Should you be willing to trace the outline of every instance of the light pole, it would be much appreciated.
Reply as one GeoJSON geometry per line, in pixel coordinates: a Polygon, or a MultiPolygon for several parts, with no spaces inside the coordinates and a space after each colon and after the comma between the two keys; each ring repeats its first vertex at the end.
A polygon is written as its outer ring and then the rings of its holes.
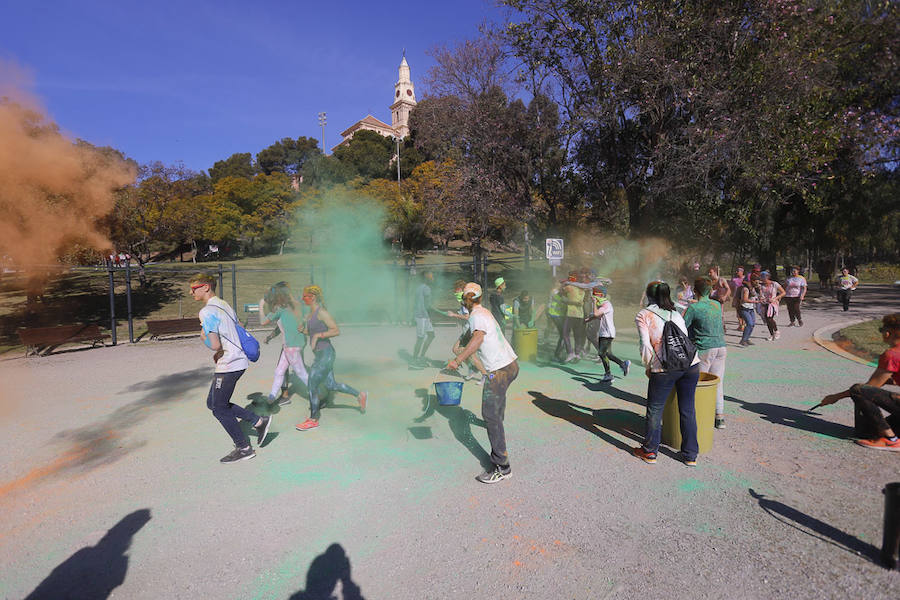
{"type": "Polygon", "coordinates": [[[397,163],[397,173],[398,193],[399,195],[400,191],[401,170],[400,163],[400,143],[402,138],[398,136],[391,136],[392,140],[396,143],[397,151],[396,157],[397,163]]]}
{"type": "Polygon", "coordinates": [[[318,113],[318,122],[322,130],[322,134],[321,138],[322,142],[322,149],[323,155],[326,154],[325,139],[325,127],[327,123],[327,117],[326,112],[323,111],[318,113]]]}

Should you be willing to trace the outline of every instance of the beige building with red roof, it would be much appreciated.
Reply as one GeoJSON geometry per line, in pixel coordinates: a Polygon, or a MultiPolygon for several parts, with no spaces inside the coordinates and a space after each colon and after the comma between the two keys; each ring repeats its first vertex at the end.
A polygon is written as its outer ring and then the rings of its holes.
{"type": "Polygon", "coordinates": [[[335,148],[347,143],[357,131],[364,130],[374,131],[382,136],[389,137],[393,136],[403,138],[409,134],[409,117],[416,104],[414,86],[411,80],[409,66],[404,55],[398,70],[399,74],[398,82],[394,85],[394,100],[390,107],[393,122],[389,125],[370,115],[358,121],[345,130],[341,132],[342,140],[335,148]]]}

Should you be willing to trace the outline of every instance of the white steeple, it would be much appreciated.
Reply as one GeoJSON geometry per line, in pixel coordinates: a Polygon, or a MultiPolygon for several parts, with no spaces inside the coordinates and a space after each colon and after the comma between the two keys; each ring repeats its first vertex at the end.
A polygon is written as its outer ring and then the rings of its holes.
{"type": "Polygon", "coordinates": [[[410,72],[410,68],[406,60],[404,51],[401,63],[398,70],[399,74],[398,82],[395,84],[394,101],[390,108],[392,115],[392,126],[400,137],[406,137],[409,132],[408,122],[410,113],[417,103],[415,97],[414,86],[411,80],[410,72]]]}

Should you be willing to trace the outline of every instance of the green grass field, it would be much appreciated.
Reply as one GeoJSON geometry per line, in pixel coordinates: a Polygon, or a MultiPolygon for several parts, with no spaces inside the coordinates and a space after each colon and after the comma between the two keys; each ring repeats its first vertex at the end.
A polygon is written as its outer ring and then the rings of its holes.
{"type": "Polygon", "coordinates": [[[852,344],[852,348],[847,348],[853,353],[871,362],[877,361],[878,357],[886,348],[881,335],[878,329],[881,325],[881,319],[875,319],[850,326],[839,331],[838,335],[840,340],[844,340],[852,344]]]}

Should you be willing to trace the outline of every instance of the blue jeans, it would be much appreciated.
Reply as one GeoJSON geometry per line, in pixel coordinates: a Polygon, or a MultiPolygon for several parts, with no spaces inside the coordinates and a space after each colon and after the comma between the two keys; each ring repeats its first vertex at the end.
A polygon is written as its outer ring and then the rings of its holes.
{"type": "Polygon", "coordinates": [[[232,439],[236,447],[243,448],[250,446],[250,441],[238,422],[238,418],[254,425],[259,419],[258,415],[238,405],[231,403],[231,397],[238,379],[243,375],[244,370],[239,371],[215,374],[207,398],[207,406],[232,439]]]}
{"type": "Polygon", "coordinates": [[[746,309],[742,307],[740,310],[740,316],[745,322],[745,328],[740,342],[745,342],[749,341],[751,335],[755,325],[755,310],[751,309],[746,309]]]}
{"type": "Polygon", "coordinates": [[[699,364],[685,370],[664,372],[650,374],[648,384],[645,439],[642,447],[646,452],[657,452],[661,441],[662,418],[663,411],[667,398],[673,387],[677,390],[680,425],[682,440],[681,452],[685,460],[695,460],[699,451],[694,401],[696,388],[700,373],[699,364]]]}

